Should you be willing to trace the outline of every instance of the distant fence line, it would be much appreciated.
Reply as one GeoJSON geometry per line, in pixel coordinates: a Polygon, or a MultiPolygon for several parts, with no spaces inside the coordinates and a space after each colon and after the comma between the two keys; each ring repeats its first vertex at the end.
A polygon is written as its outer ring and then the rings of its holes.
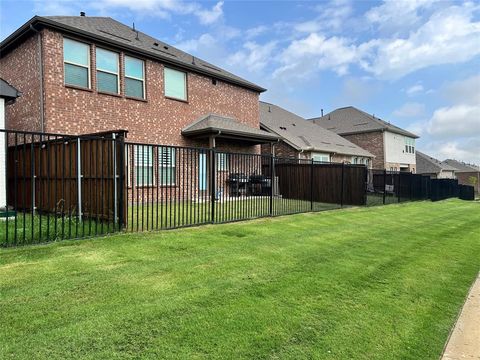
{"type": "Polygon", "coordinates": [[[168,229],[212,223],[221,223],[270,216],[335,209],[347,206],[368,206],[429,199],[434,201],[454,197],[473,199],[473,188],[448,179],[432,179],[417,174],[368,169],[363,165],[316,162],[312,160],[275,157],[270,155],[234,153],[211,149],[127,142],[124,132],[107,132],[81,136],[2,130],[7,145],[6,190],[8,208],[0,225],[0,245],[5,246],[40,243],[65,239],[92,237],[119,231],[138,231],[168,229]]]}

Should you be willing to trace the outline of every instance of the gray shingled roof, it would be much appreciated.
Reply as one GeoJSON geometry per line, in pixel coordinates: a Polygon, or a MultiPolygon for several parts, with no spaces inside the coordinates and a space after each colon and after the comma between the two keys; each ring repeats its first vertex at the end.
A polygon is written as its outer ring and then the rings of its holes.
{"type": "Polygon", "coordinates": [[[451,166],[456,169],[456,172],[479,172],[480,170],[480,166],[471,164],[469,164],[452,159],[447,159],[442,162],[445,164],[447,164],[451,166]]]}
{"type": "Polygon", "coordinates": [[[416,153],[416,173],[421,174],[437,174],[443,171],[453,171],[457,170],[453,167],[417,150],[416,153]]]}
{"type": "Polygon", "coordinates": [[[358,133],[378,131],[383,131],[387,130],[391,132],[396,133],[414,138],[418,138],[418,136],[412,133],[402,129],[385,121],[356,108],[352,106],[337,109],[321,117],[313,118],[308,120],[338,134],[344,135],[358,133]]]}
{"type": "Polygon", "coordinates": [[[307,121],[303,118],[278,106],[264,102],[260,102],[260,123],[263,128],[282,137],[284,141],[293,147],[298,150],[309,151],[330,152],[342,154],[358,156],[373,157],[372,154],[333,132],[324,129],[307,121]]]}
{"type": "Polygon", "coordinates": [[[20,94],[17,89],[16,89],[7,82],[1,78],[0,79],[0,98],[4,98],[8,100],[11,100],[16,98],[20,96],[20,94]]]}
{"type": "Polygon", "coordinates": [[[208,114],[198,119],[189,125],[182,129],[182,134],[187,136],[208,134],[211,133],[220,132],[224,135],[235,136],[270,141],[277,141],[279,137],[266,131],[249,126],[240,122],[236,119],[214,114],[208,114]]]}
{"type": "Polygon", "coordinates": [[[216,66],[193,56],[146,34],[142,32],[132,30],[132,28],[121,23],[109,17],[69,16],[48,16],[44,17],[36,16],[4,40],[0,45],[0,53],[9,48],[11,44],[30,30],[30,24],[57,28],[63,31],[92,38],[98,41],[107,43],[136,52],[140,53],[145,56],[152,57],[161,61],[179,66],[229,82],[260,92],[266,91],[265,89],[257,85],[216,66]]]}

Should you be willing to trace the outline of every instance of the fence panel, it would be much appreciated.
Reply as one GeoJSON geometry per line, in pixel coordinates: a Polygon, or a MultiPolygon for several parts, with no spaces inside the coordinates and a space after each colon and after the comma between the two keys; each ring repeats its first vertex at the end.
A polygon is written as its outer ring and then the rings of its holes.
{"type": "Polygon", "coordinates": [[[96,136],[79,136],[13,131],[1,131],[7,145],[6,167],[7,189],[7,215],[0,227],[4,234],[1,244],[5,246],[36,243],[98,235],[121,229],[122,216],[119,212],[123,198],[122,194],[123,184],[118,176],[124,166],[117,159],[118,142],[113,134],[104,134],[96,136]]]}

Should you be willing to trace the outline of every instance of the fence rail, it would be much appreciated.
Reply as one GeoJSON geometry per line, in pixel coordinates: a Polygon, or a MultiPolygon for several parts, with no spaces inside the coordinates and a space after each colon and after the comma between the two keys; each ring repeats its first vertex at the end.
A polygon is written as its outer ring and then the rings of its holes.
{"type": "Polygon", "coordinates": [[[0,227],[0,246],[11,246],[101,235],[118,231],[132,232],[175,228],[214,223],[222,223],[262,217],[335,209],[347,206],[368,206],[427,199],[439,200],[451,197],[473,199],[471,187],[459,185],[456,180],[432,179],[416,174],[367,169],[364,165],[358,165],[316,162],[311,160],[286,158],[250,153],[235,153],[212,149],[125,142],[125,132],[109,132],[78,136],[2,130],[6,149],[5,180],[5,196],[0,227]]]}

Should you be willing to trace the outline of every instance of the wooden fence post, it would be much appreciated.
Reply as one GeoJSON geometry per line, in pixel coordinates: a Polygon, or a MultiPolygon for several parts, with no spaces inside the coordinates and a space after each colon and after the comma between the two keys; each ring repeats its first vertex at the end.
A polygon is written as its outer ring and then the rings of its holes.
{"type": "Polygon", "coordinates": [[[344,172],[345,164],[346,163],[342,162],[342,166],[341,181],[341,197],[340,204],[341,202],[341,207],[343,207],[344,187],[344,172]]]}
{"type": "Polygon", "coordinates": [[[387,173],[386,169],[384,169],[383,184],[383,205],[387,204],[386,203],[386,179],[387,173]]]}
{"type": "Polygon", "coordinates": [[[311,205],[310,210],[313,211],[313,191],[314,185],[313,187],[314,173],[314,160],[312,157],[310,167],[311,168],[310,185],[310,199],[311,205]]]}

